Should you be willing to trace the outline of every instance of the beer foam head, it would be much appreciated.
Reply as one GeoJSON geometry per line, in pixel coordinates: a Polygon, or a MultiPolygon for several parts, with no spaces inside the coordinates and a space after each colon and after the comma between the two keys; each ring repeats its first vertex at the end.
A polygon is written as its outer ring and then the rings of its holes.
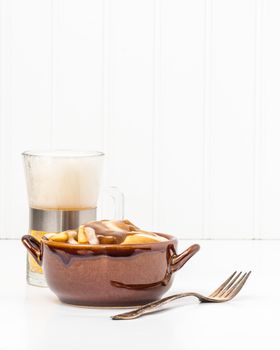
{"type": "Polygon", "coordinates": [[[92,208],[96,207],[100,185],[104,153],[96,152],[53,151],[53,152],[24,152],[26,178],[30,207],[34,208],[49,209],[79,209],[92,208]]]}

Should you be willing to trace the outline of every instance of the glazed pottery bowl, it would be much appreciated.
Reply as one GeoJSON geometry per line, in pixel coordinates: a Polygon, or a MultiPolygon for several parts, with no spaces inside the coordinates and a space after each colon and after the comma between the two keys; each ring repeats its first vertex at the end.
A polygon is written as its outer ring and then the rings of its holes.
{"type": "Polygon", "coordinates": [[[101,244],[97,245],[81,244],[73,245],[68,243],[54,242],[43,238],[40,242],[30,235],[23,236],[22,241],[29,252],[42,267],[49,287],[62,302],[77,305],[116,307],[121,306],[132,306],[139,305],[159,299],[171,286],[175,272],[181,268],[199,249],[199,245],[194,244],[180,254],[176,254],[177,241],[175,237],[165,234],[158,234],[168,239],[167,241],[147,244],[115,244],[107,245],[101,244]]]}

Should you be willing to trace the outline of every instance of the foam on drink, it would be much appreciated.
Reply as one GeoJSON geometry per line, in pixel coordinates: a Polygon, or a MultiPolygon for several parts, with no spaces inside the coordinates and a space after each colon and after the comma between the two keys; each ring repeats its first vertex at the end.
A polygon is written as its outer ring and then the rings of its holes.
{"type": "Polygon", "coordinates": [[[33,153],[31,157],[25,157],[27,171],[26,172],[29,200],[29,204],[31,208],[58,210],[78,210],[92,208],[96,208],[99,191],[101,176],[103,158],[101,153],[93,157],[91,153],[81,152],[56,151],[54,152],[39,152],[38,156],[33,153]]]}

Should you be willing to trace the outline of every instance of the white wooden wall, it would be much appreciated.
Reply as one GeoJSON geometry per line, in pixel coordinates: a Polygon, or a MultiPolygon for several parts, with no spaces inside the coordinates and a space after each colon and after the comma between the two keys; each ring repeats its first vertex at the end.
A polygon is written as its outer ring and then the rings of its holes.
{"type": "Polygon", "coordinates": [[[26,232],[28,215],[21,156],[23,150],[41,148],[97,149],[106,151],[107,156],[105,183],[122,188],[126,198],[126,216],[140,226],[170,233],[187,238],[280,238],[280,2],[275,0],[25,0],[0,0],[0,94],[0,237],[20,237],[26,232]]]}

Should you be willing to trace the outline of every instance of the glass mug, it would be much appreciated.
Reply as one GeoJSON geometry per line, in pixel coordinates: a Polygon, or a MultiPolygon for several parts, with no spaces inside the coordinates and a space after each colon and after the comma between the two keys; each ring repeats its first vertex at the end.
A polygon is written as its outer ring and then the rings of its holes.
{"type": "MultiPolygon", "coordinates": [[[[97,207],[97,203],[99,196],[102,174],[104,158],[104,153],[96,151],[60,151],[27,151],[23,153],[24,164],[27,189],[30,212],[29,225],[30,234],[40,240],[45,233],[64,231],[70,229],[75,229],[86,222],[96,220],[97,207]]],[[[32,285],[41,286],[47,286],[41,268],[30,254],[27,255],[27,282],[32,285]]],[[[116,187],[106,188],[106,196],[109,196],[114,205],[113,219],[123,219],[123,211],[124,201],[123,196],[116,187]]]]}

